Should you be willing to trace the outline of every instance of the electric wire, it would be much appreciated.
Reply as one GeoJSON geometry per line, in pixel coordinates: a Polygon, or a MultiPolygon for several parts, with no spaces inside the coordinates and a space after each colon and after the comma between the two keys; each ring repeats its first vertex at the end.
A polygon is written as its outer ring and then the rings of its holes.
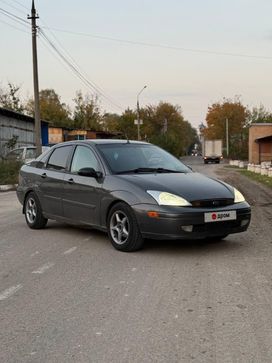
{"type": "Polygon", "coordinates": [[[25,30],[19,28],[5,21],[0,18],[0,22],[11,27],[12,28],[25,33],[28,34],[30,34],[30,31],[28,32],[25,30]]]}
{"type": "MultiPolygon", "coordinates": [[[[84,84],[94,92],[98,94],[102,97],[109,103],[120,110],[123,110],[123,107],[117,104],[113,99],[106,95],[103,89],[93,82],[88,79],[86,75],[82,74],[83,73],[78,65],[72,57],[64,48],[60,43],[54,35],[54,37],[59,44],[70,60],[68,60],[66,56],[64,56],[54,43],[51,41],[42,29],[38,27],[41,35],[45,40],[58,55],[69,67],[77,77],[79,77],[84,84]]],[[[21,25],[29,27],[29,23],[24,19],[0,7],[0,13],[21,25]]]]}
{"type": "MultiPolygon", "coordinates": [[[[46,27],[54,38],[58,44],[66,54],[67,57],[70,58],[70,62],[74,65],[86,80],[90,79],[86,72],[83,70],[72,56],[62,45],[58,39],[55,35],[50,29],[51,28],[47,27],[44,21],[45,20],[40,19],[41,21],[46,27]]],[[[107,94],[102,88],[93,81],[91,82],[100,93],[101,94],[102,94],[112,103],[116,105],[117,103],[113,98],[108,95],[107,94]]],[[[119,104],[118,107],[119,108],[124,109],[119,104]]],[[[44,32],[44,27],[40,27],[44,32]]]]}
{"type": "Polygon", "coordinates": [[[4,0],[0,0],[0,1],[13,9],[21,13],[22,14],[26,15],[25,11],[24,11],[13,5],[4,0]]]}
{"type": "Polygon", "coordinates": [[[29,22],[26,20],[6,10],[2,8],[0,8],[0,12],[5,15],[11,18],[16,19],[16,20],[21,22],[23,24],[27,24],[29,27],[29,22]]]}
{"type": "Polygon", "coordinates": [[[65,63],[80,80],[90,89],[101,96],[106,100],[113,106],[119,109],[123,110],[123,107],[111,101],[108,96],[107,96],[98,89],[96,88],[94,84],[85,77],[81,73],[76,67],[76,66],[71,63],[61,52],[52,41],[47,36],[42,29],[39,29],[39,33],[50,46],[65,63]]]}
{"type": "Polygon", "coordinates": [[[18,1],[16,0],[11,0],[14,2],[19,5],[23,8],[27,10],[29,10],[27,7],[18,1]]]}
{"type": "Polygon", "coordinates": [[[209,50],[189,48],[161,44],[155,43],[136,41],[118,38],[96,35],[88,33],[81,32],[77,32],[56,28],[50,28],[55,31],[74,35],[81,36],[89,37],[98,39],[111,41],[121,43],[148,47],[157,48],[167,49],[186,52],[206,54],[221,56],[238,57],[247,58],[260,59],[264,59],[271,60],[272,56],[243,54],[241,53],[224,52],[209,50]]]}

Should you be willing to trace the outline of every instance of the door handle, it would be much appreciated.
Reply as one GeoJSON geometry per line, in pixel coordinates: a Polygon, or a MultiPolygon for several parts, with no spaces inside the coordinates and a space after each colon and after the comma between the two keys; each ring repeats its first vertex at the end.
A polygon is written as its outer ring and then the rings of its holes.
{"type": "Polygon", "coordinates": [[[74,180],[75,179],[72,178],[68,179],[68,183],[71,184],[75,183],[74,182],[74,180]]]}
{"type": "Polygon", "coordinates": [[[42,178],[46,178],[47,176],[46,172],[45,174],[44,172],[41,176],[42,178]]]}

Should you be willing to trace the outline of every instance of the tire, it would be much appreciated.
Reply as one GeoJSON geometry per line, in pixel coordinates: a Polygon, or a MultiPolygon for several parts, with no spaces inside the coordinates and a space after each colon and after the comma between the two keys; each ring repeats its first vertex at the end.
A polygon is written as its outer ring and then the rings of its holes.
{"type": "Polygon", "coordinates": [[[25,200],[24,209],[25,213],[25,217],[27,225],[32,229],[41,229],[45,227],[47,223],[48,219],[44,218],[42,212],[41,206],[39,200],[36,195],[32,192],[27,195],[27,196],[25,200]]]}
{"type": "Polygon", "coordinates": [[[208,161],[204,161],[204,164],[208,164],[208,161]]]}
{"type": "Polygon", "coordinates": [[[107,221],[107,225],[108,235],[111,242],[114,248],[120,251],[127,252],[131,252],[136,251],[142,248],[144,243],[136,218],[131,208],[127,204],[120,202],[113,206],[109,213],[107,221]]]}

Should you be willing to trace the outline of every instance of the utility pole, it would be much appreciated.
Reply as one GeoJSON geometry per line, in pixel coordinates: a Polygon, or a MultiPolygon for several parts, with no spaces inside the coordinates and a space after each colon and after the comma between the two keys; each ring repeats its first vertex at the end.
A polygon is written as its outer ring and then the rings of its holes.
{"type": "Polygon", "coordinates": [[[228,118],[226,118],[226,148],[227,158],[229,155],[229,131],[228,118]]]}
{"type": "Polygon", "coordinates": [[[34,93],[35,115],[35,142],[37,153],[37,155],[41,154],[42,150],[41,141],[41,126],[40,111],[39,94],[38,71],[37,48],[37,40],[36,42],[37,34],[37,28],[36,21],[39,17],[36,11],[35,7],[34,0],[32,0],[32,3],[31,16],[28,16],[28,19],[31,19],[32,33],[32,45],[33,67],[33,73],[34,93]]]}
{"type": "Polygon", "coordinates": [[[140,118],[140,114],[139,97],[140,95],[147,86],[145,85],[137,95],[137,139],[140,140],[140,125],[141,121],[140,118]]]}

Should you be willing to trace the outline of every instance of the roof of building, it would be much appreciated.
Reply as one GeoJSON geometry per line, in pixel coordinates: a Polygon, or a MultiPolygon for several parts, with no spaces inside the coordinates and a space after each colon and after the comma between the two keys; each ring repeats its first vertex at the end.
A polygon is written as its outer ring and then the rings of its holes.
{"type": "Polygon", "coordinates": [[[255,126],[272,126],[272,123],[251,123],[250,127],[255,126]]]}
{"type": "MultiPolygon", "coordinates": [[[[0,115],[1,115],[12,118],[19,120],[30,122],[34,123],[35,121],[36,120],[32,117],[15,111],[0,107],[0,115]]],[[[42,120],[42,122],[47,123],[51,123],[48,121],[42,120]]]]}
{"type": "Polygon", "coordinates": [[[271,135],[257,138],[256,137],[255,142],[267,142],[272,141],[272,133],[271,135]]]}

